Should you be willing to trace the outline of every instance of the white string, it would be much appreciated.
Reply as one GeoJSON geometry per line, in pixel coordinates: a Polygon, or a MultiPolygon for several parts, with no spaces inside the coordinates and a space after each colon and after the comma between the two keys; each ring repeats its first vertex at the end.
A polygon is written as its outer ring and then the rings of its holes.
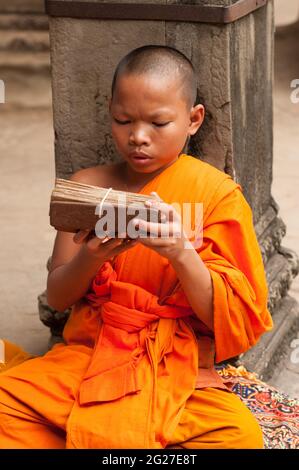
{"type": "Polygon", "coordinates": [[[99,208],[99,218],[100,218],[102,214],[102,210],[103,204],[108,195],[113,188],[111,186],[106,193],[104,197],[100,203],[99,208]]]}

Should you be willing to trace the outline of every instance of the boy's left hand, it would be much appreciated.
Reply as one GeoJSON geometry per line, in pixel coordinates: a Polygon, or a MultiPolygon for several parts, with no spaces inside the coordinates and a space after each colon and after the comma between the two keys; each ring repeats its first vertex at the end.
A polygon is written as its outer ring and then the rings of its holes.
{"type": "Polygon", "coordinates": [[[154,250],[161,255],[169,259],[169,261],[177,259],[179,255],[183,252],[186,243],[188,243],[188,239],[184,231],[180,214],[176,211],[172,205],[166,203],[159,197],[157,193],[153,192],[150,194],[156,196],[157,201],[146,201],[146,207],[154,207],[158,209],[162,212],[162,223],[148,222],[144,220],[136,218],[133,219],[136,229],[139,225],[139,230],[150,235],[144,236],[138,236],[136,240],[154,250]]]}

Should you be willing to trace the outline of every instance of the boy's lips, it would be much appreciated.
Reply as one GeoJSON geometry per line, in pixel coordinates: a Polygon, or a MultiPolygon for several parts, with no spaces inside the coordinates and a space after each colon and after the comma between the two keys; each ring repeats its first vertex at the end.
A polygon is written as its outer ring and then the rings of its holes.
{"type": "Polygon", "coordinates": [[[130,155],[131,160],[133,160],[136,164],[140,165],[149,163],[151,159],[153,158],[148,155],[144,153],[140,152],[132,152],[130,155]]]}
{"type": "Polygon", "coordinates": [[[142,152],[132,152],[130,155],[131,158],[136,159],[151,159],[151,157],[149,155],[142,152]]]}

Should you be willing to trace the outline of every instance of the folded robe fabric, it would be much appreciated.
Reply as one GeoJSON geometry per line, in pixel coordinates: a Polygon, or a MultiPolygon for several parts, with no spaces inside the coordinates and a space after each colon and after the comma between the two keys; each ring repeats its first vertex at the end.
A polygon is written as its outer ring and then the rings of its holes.
{"type": "Polygon", "coordinates": [[[196,250],[210,271],[213,284],[214,332],[210,331],[198,318],[192,310],[169,261],[144,245],[139,244],[103,265],[95,278],[87,295],[74,306],[64,331],[64,339],[67,344],[82,344],[93,348],[93,354],[80,388],[79,405],[75,419],[82,424],[77,427],[78,442],[88,441],[88,426],[80,421],[80,408],[97,404],[97,419],[101,424],[97,429],[97,444],[107,446],[107,429],[113,429],[113,437],[108,447],[164,448],[179,421],[187,399],[195,388],[212,387],[226,388],[213,367],[214,363],[241,354],[255,344],[262,333],[271,329],[272,321],[267,306],[267,288],[263,262],[254,229],[251,210],[242,193],[241,187],[227,175],[208,164],[182,153],[179,159],[144,186],[139,193],[148,194],[155,190],[167,204],[203,203],[203,243],[196,250]]]}
{"type": "Polygon", "coordinates": [[[6,340],[0,340],[0,373],[6,370],[16,366],[22,363],[27,360],[36,357],[28,353],[21,348],[17,345],[6,340]]]}

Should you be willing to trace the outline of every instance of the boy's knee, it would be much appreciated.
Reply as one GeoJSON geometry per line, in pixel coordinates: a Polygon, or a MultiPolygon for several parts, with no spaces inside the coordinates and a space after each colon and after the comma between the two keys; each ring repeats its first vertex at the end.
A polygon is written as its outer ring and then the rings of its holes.
{"type": "Polygon", "coordinates": [[[238,444],[238,448],[249,449],[264,449],[264,444],[262,431],[255,417],[249,412],[249,413],[243,416],[242,417],[237,424],[237,431],[239,436],[239,440],[240,446],[238,444]]]}

